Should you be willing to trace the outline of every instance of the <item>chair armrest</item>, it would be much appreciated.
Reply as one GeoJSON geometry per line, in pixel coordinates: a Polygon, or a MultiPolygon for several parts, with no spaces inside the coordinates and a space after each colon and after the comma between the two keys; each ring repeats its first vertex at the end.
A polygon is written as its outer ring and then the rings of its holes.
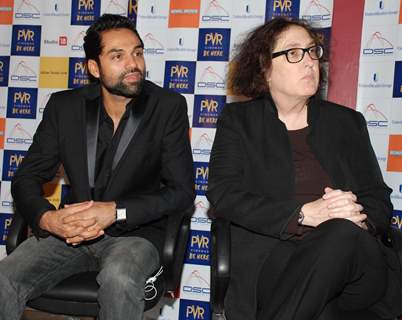
{"type": "Polygon", "coordinates": [[[16,210],[12,217],[12,221],[9,229],[8,232],[6,243],[6,250],[7,254],[9,254],[22,242],[27,238],[28,232],[28,226],[24,219],[23,218],[16,210]]]}
{"type": "Polygon", "coordinates": [[[193,207],[180,213],[168,216],[164,248],[163,253],[164,278],[165,280],[166,291],[170,291],[172,292],[176,290],[179,284],[183,267],[186,249],[189,235],[191,216],[193,212],[193,207]]]}
{"type": "Polygon", "coordinates": [[[384,244],[389,247],[392,247],[399,258],[400,266],[402,269],[402,230],[392,227],[391,227],[386,238],[387,239],[382,239],[384,244]]]}
{"type": "Polygon", "coordinates": [[[230,277],[230,265],[231,243],[231,237],[230,222],[222,218],[217,218],[212,221],[211,230],[212,247],[211,262],[211,305],[213,314],[222,315],[224,314],[224,300],[229,283],[230,277]]]}

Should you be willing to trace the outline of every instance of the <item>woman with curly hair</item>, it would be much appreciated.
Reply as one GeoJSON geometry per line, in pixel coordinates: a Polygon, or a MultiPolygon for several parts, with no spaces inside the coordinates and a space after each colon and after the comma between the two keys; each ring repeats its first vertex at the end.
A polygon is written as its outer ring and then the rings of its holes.
{"type": "Polygon", "coordinates": [[[306,22],[277,18],[255,29],[241,45],[231,64],[228,86],[232,93],[246,97],[248,101],[227,104],[220,116],[210,162],[208,198],[217,217],[223,217],[231,222],[232,242],[231,279],[225,302],[225,309],[229,320],[265,319],[269,320],[356,319],[389,319],[401,312],[402,298],[400,284],[394,276],[400,276],[398,261],[394,251],[386,247],[380,240],[387,237],[392,211],[390,199],[391,189],[385,184],[369,139],[365,120],[360,112],[319,99],[320,69],[324,52],[322,39],[306,22]]]}

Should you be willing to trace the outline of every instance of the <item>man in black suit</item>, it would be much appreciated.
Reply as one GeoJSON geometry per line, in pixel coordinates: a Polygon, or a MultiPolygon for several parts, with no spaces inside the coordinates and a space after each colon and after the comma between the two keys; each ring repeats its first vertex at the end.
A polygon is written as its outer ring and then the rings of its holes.
{"type": "Polygon", "coordinates": [[[26,301],[39,295],[56,283],[72,274],[89,270],[100,270],[97,279],[100,286],[98,297],[100,308],[99,319],[142,319],[145,280],[159,267],[166,216],[189,208],[194,201],[192,159],[188,135],[188,121],[185,99],[180,95],[163,89],[144,79],[145,65],[143,54],[143,43],[129,19],[120,16],[104,14],[88,29],[84,41],[88,70],[96,82],[80,89],[56,93],[51,96],[30,148],[12,183],[12,193],[17,209],[29,223],[35,236],[25,241],[9,256],[0,262],[0,319],[17,320],[23,311],[26,301]],[[63,207],[57,209],[43,198],[42,185],[53,178],[61,163],[72,187],[63,207]]]}

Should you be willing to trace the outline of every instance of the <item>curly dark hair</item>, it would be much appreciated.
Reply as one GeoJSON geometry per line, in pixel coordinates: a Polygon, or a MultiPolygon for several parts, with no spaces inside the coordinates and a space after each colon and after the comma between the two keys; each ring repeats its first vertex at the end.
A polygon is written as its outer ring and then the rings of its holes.
{"type": "Polygon", "coordinates": [[[143,47],[143,42],[136,29],[132,21],[126,17],[118,15],[112,14],[103,14],[87,29],[83,44],[86,58],[87,60],[92,59],[99,62],[99,56],[102,50],[102,42],[101,33],[108,30],[117,29],[128,29],[132,31],[138,38],[143,47]]]}
{"type": "MultiPolygon", "coordinates": [[[[228,89],[231,95],[244,96],[250,98],[257,98],[266,95],[270,91],[265,76],[265,71],[271,67],[272,60],[271,56],[277,40],[281,33],[292,26],[298,26],[305,29],[317,45],[323,45],[323,40],[322,35],[318,34],[308,23],[302,20],[291,20],[280,17],[271,20],[251,31],[243,42],[236,47],[236,52],[232,60],[229,65],[228,82],[228,89]]],[[[320,73],[323,74],[322,66],[320,66],[320,73]]]]}

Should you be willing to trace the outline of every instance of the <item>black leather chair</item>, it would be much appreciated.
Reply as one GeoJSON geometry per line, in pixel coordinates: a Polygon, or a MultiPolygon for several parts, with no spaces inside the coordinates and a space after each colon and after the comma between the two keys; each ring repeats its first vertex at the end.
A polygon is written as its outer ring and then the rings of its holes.
{"type": "MultiPolygon", "coordinates": [[[[62,281],[50,290],[44,293],[39,297],[32,300],[28,301],[27,306],[44,312],[74,316],[85,316],[96,317],[98,313],[99,309],[97,298],[98,285],[96,281],[96,272],[87,272],[74,275],[62,281]]],[[[168,218],[165,242],[163,254],[163,273],[157,279],[154,284],[157,291],[156,296],[154,290],[149,291],[145,290],[145,294],[146,298],[144,310],[148,310],[155,306],[162,295],[166,292],[173,292],[179,285],[190,227],[190,218],[193,210],[189,210],[180,214],[169,216],[168,218]]],[[[6,248],[8,255],[23,241],[27,238],[28,231],[28,227],[21,215],[16,212],[13,216],[6,243],[6,248]]]]}
{"type": "MultiPolygon", "coordinates": [[[[211,293],[210,298],[213,320],[226,320],[224,305],[224,300],[230,280],[230,261],[231,245],[230,222],[222,218],[214,218],[211,227],[211,239],[212,243],[211,262],[211,293]]],[[[355,312],[348,312],[339,308],[336,303],[329,303],[320,316],[318,320],[354,320],[358,319],[373,320],[384,320],[375,314],[367,310],[355,312]]],[[[402,231],[392,228],[389,236],[386,240],[389,244],[393,246],[398,253],[400,262],[402,262],[402,231]]]]}

